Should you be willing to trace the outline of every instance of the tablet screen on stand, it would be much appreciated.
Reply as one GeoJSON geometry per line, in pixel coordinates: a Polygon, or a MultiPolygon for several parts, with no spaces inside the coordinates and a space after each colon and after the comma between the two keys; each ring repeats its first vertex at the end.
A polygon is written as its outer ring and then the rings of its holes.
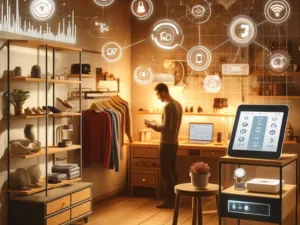
{"type": "Polygon", "coordinates": [[[271,159],[279,159],[281,154],[285,135],[285,131],[289,112],[289,108],[285,105],[241,105],[238,109],[234,124],[232,135],[228,151],[228,155],[234,157],[256,158],[271,159]]]}

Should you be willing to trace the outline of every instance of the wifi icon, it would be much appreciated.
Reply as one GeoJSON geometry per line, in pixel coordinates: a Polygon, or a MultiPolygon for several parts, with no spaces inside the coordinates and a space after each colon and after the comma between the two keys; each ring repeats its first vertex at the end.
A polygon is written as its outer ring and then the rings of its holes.
{"type": "Polygon", "coordinates": [[[285,9],[285,7],[279,4],[276,4],[270,7],[270,8],[274,13],[276,17],[280,17],[281,12],[285,9]]]}

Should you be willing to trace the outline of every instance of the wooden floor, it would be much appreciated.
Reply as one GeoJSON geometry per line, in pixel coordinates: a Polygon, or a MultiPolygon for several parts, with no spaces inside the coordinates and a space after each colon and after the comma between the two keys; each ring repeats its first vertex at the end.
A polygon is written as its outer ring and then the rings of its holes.
{"type": "MultiPolygon", "coordinates": [[[[172,225],[173,211],[172,209],[160,210],[155,207],[160,201],[144,198],[119,197],[108,201],[105,201],[99,205],[94,206],[93,215],[89,217],[89,221],[86,225],[172,225]]],[[[180,210],[180,214],[178,224],[185,225],[192,225],[192,210],[190,204],[184,203],[180,210]]],[[[203,225],[218,225],[218,217],[215,213],[210,215],[203,215],[203,225]]],[[[216,209],[215,200],[212,198],[204,200],[203,206],[205,211],[210,210],[216,209]]],[[[264,225],[268,223],[265,223],[242,221],[241,225],[264,225]]],[[[236,220],[226,221],[224,224],[229,225],[235,225],[237,224],[236,220]]],[[[84,224],[82,222],[75,224],[84,224]]],[[[287,225],[295,225],[290,223],[287,225]]]]}

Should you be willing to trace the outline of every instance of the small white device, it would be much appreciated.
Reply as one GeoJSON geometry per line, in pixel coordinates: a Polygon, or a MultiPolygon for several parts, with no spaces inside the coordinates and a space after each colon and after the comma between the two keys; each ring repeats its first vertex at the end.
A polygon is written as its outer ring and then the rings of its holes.
{"type": "MultiPolygon", "coordinates": [[[[279,192],[280,192],[280,180],[272,179],[265,179],[258,178],[250,180],[246,183],[247,189],[247,190],[251,192],[266,193],[275,194],[279,192]]],[[[282,181],[282,184],[284,188],[284,181],[282,181]]]]}
{"type": "Polygon", "coordinates": [[[197,144],[208,144],[213,142],[213,131],[214,125],[210,123],[190,123],[189,128],[189,139],[188,143],[197,144]]]}

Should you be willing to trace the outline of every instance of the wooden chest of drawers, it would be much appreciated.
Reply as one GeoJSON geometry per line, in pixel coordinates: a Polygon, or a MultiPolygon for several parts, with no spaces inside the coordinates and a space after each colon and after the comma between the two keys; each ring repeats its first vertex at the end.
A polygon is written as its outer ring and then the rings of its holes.
{"type": "Polygon", "coordinates": [[[48,191],[48,197],[45,197],[45,192],[38,193],[33,195],[21,197],[13,197],[9,203],[9,225],[20,225],[24,224],[37,225],[64,225],[71,224],[84,218],[86,222],[88,217],[92,212],[92,184],[80,182],[48,191]]]}
{"type": "Polygon", "coordinates": [[[130,168],[129,166],[130,172],[130,191],[133,196],[134,187],[147,187],[156,189],[156,197],[158,198],[160,194],[160,177],[159,160],[159,150],[158,146],[150,147],[152,146],[131,146],[130,151],[130,168]]]}

